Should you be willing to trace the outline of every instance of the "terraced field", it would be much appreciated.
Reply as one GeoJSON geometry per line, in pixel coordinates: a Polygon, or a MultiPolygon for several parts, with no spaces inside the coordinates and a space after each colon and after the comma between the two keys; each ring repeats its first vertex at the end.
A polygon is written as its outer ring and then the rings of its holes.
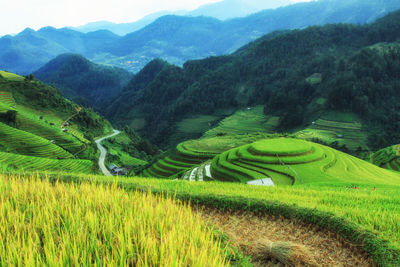
{"type": "Polygon", "coordinates": [[[18,128],[36,135],[49,140],[54,140],[55,144],[59,146],[72,153],[72,154],[76,153],[82,149],[84,145],[76,138],[70,134],[66,134],[60,129],[59,125],[52,126],[42,121],[38,118],[31,114],[19,111],[18,110],[17,117],[18,128]]]}
{"type": "Polygon", "coordinates": [[[0,151],[3,151],[15,153],[23,155],[57,159],[57,158],[62,159],[72,158],[73,156],[71,154],[60,147],[52,143],[48,140],[30,133],[14,128],[0,122],[0,151]]]}
{"type": "Polygon", "coordinates": [[[79,136],[77,140],[73,135],[62,132],[58,124],[63,120],[52,115],[45,116],[54,121],[52,126],[50,123],[40,119],[44,113],[36,111],[24,106],[16,104],[11,91],[0,90],[0,112],[5,112],[11,109],[17,111],[17,125],[18,129],[28,132],[48,140],[49,141],[53,140],[54,143],[66,150],[74,154],[81,150],[84,146],[83,142],[88,141],[82,137],[82,133],[74,129],[73,132],[79,136]]]}
{"type": "Polygon", "coordinates": [[[275,129],[279,124],[279,117],[268,116],[263,113],[263,106],[257,106],[255,107],[251,107],[237,111],[237,112],[221,121],[218,126],[206,132],[203,136],[206,137],[211,137],[223,134],[229,135],[242,134],[255,133],[260,132],[269,133],[273,133],[275,129]]]}
{"type": "Polygon", "coordinates": [[[377,183],[381,182],[383,176],[390,184],[398,184],[400,181],[400,175],[383,169],[354,157],[325,146],[297,139],[287,138],[276,138],[263,140],[227,151],[214,158],[211,165],[211,173],[213,178],[221,181],[242,182],[266,178],[271,178],[275,184],[279,185],[336,182],[371,183],[377,183]]]}
{"type": "Polygon", "coordinates": [[[368,150],[367,141],[367,134],[362,128],[362,124],[356,121],[350,122],[337,121],[325,119],[318,119],[309,127],[296,133],[296,137],[307,140],[318,139],[330,144],[337,141],[339,145],[346,145],[347,148],[354,151],[360,147],[364,149],[368,150]]]}
{"type": "Polygon", "coordinates": [[[61,160],[28,156],[10,153],[0,152],[0,169],[3,171],[60,171],[64,173],[91,173],[93,166],[93,162],[88,160],[84,160],[70,159],[61,160]]]}
{"type": "Polygon", "coordinates": [[[390,170],[396,171],[400,171],[400,145],[395,145],[380,150],[373,154],[371,158],[371,162],[376,165],[383,168],[390,170]]]}
{"type": "Polygon", "coordinates": [[[166,157],[158,161],[149,168],[143,171],[142,176],[145,177],[172,178],[183,178],[189,169],[196,167],[213,158],[217,155],[227,150],[265,138],[267,138],[271,135],[258,133],[257,134],[211,137],[188,141],[181,143],[166,157]]]}
{"type": "Polygon", "coordinates": [[[12,94],[12,92],[6,91],[0,89],[0,102],[7,106],[12,106],[16,104],[12,94]]]}

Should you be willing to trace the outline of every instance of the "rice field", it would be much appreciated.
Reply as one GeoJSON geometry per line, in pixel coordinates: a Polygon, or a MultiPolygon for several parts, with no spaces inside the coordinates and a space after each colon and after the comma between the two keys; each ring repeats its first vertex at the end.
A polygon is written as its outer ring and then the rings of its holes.
{"type": "Polygon", "coordinates": [[[263,113],[263,106],[256,106],[243,109],[237,111],[232,115],[226,118],[219,123],[218,126],[206,132],[202,137],[212,137],[223,134],[229,135],[244,134],[256,133],[260,132],[267,133],[273,133],[275,129],[279,124],[279,117],[268,116],[263,113]]]}
{"type": "Polygon", "coordinates": [[[354,120],[352,122],[351,120],[356,118],[350,114],[344,113],[342,114],[340,113],[336,115],[336,120],[333,120],[334,115],[330,114],[326,114],[326,118],[321,118],[312,123],[308,128],[302,130],[295,133],[296,137],[306,140],[319,139],[329,144],[337,141],[339,145],[345,145],[349,149],[353,151],[357,150],[359,147],[364,150],[369,150],[367,143],[367,133],[363,129],[361,123],[354,120]]]}
{"type": "Polygon", "coordinates": [[[25,131],[49,140],[54,140],[55,144],[74,154],[82,149],[84,145],[81,141],[70,134],[62,132],[60,126],[55,124],[53,126],[40,119],[40,116],[36,116],[33,114],[19,110],[18,109],[17,118],[18,128],[25,131]]]}
{"type": "Polygon", "coordinates": [[[172,178],[182,178],[188,170],[213,158],[219,154],[227,150],[271,136],[267,134],[257,133],[256,134],[252,134],[229,136],[225,136],[207,137],[195,140],[191,140],[178,144],[174,150],[168,155],[155,163],[147,169],[143,171],[142,176],[147,177],[172,178]]]}
{"type": "Polygon", "coordinates": [[[380,150],[373,154],[371,158],[371,162],[376,165],[383,168],[390,170],[396,171],[400,171],[400,145],[395,145],[380,150]]]}
{"type": "Polygon", "coordinates": [[[188,205],[180,203],[166,196],[155,196],[150,193],[127,192],[114,186],[104,186],[85,183],[79,184],[63,184],[57,182],[53,184],[30,177],[22,181],[20,177],[14,176],[0,175],[0,201],[1,205],[0,222],[0,257],[2,265],[33,266],[153,266],[229,266],[224,247],[219,239],[198,215],[194,214],[188,205]]]}
{"type": "Polygon", "coordinates": [[[4,151],[24,155],[40,157],[57,159],[64,159],[73,157],[70,153],[58,146],[52,143],[48,140],[34,134],[14,128],[0,122],[0,151],[4,151]]]}
{"type": "Polygon", "coordinates": [[[318,144],[297,139],[285,138],[276,138],[263,140],[227,151],[214,158],[211,164],[212,178],[223,181],[239,182],[243,183],[252,180],[271,178],[275,184],[281,185],[338,182],[363,183],[374,183],[378,184],[383,183],[395,185],[400,184],[400,175],[386,170],[364,161],[328,147],[318,144]]]}
{"type": "Polygon", "coordinates": [[[8,91],[4,91],[0,89],[0,102],[7,106],[12,106],[16,104],[14,99],[12,93],[8,91]]]}
{"type": "Polygon", "coordinates": [[[66,159],[60,160],[48,158],[28,156],[18,154],[10,153],[0,152],[0,168],[4,171],[36,171],[45,172],[47,171],[69,173],[93,173],[93,162],[89,160],[71,159],[66,159]]]}
{"type": "MultiPolygon", "coordinates": [[[[331,182],[320,179],[320,183],[300,184],[292,186],[280,185],[269,187],[256,186],[239,183],[215,182],[199,183],[171,180],[133,178],[119,178],[120,185],[130,188],[149,188],[156,191],[160,190],[178,194],[188,195],[195,198],[202,198],[215,197],[223,199],[238,197],[250,205],[253,200],[263,200],[286,204],[325,212],[344,218],[358,225],[363,229],[371,231],[381,238],[387,240],[400,250],[400,183],[395,184],[385,176],[381,176],[379,182],[369,183],[366,178],[363,183],[352,180],[344,182],[337,181],[331,182]]],[[[234,210],[226,201],[227,208],[234,210]]],[[[110,179],[98,177],[99,180],[110,179]]]]}

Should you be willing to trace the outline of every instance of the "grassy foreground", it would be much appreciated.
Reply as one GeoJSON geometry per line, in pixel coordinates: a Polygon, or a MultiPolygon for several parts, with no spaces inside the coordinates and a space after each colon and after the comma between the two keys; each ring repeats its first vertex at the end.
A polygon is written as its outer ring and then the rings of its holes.
{"type": "Polygon", "coordinates": [[[383,183],[379,184],[361,183],[355,184],[342,182],[298,185],[293,186],[259,187],[245,184],[217,182],[197,183],[175,180],[168,180],[144,178],[136,178],[108,177],[85,175],[50,175],[45,177],[53,181],[60,181],[79,183],[92,180],[106,184],[116,184],[130,193],[138,190],[158,194],[171,193],[181,200],[224,210],[238,210],[286,217],[295,223],[299,221],[318,226],[322,229],[336,233],[349,243],[360,247],[371,256],[377,266],[400,266],[400,186],[383,183]],[[376,186],[376,192],[372,189],[376,186]]]}
{"type": "Polygon", "coordinates": [[[225,250],[220,241],[213,233],[189,207],[167,197],[133,191],[128,193],[115,186],[105,186],[88,183],[74,184],[52,183],[27,176],[23,182],[18,176],[0,175],[0,262],[5,265],[28,266],[44,265],[49,266],[85,266],[89,265],[106,266],[126,265],[137,266],[225,266],[229,264],[225,257],[225,250]]]}

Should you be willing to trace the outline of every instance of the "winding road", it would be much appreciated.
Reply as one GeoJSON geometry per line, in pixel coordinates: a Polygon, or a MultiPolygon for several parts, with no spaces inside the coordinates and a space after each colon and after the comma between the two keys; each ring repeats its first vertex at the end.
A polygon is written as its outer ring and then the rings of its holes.
{"type": "Polygon", "coordinates": [[[95,141],[97,146],[101,153],[98,162],[99,166],[105,176],[112,176],[112,175],[106,167],[104,161],[105,163],[105,159],[107,152],[106,148],[101,145],[101,142],[106,139],[110,138],[119,134],[120,132],[120,131],[113,129],[113,134],[103,137],[95,141]]]}

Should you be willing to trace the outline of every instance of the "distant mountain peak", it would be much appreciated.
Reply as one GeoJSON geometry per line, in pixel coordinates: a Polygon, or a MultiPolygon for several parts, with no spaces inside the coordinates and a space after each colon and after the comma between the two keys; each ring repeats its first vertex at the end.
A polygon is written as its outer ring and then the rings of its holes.
{"type": "Polygon", "coordinates": [[[36,31],[31,28],[28,27],[26,28],[21,32],[18,34],[21,35],[29,34],[36,33],[34,32],[36,31]]]}

